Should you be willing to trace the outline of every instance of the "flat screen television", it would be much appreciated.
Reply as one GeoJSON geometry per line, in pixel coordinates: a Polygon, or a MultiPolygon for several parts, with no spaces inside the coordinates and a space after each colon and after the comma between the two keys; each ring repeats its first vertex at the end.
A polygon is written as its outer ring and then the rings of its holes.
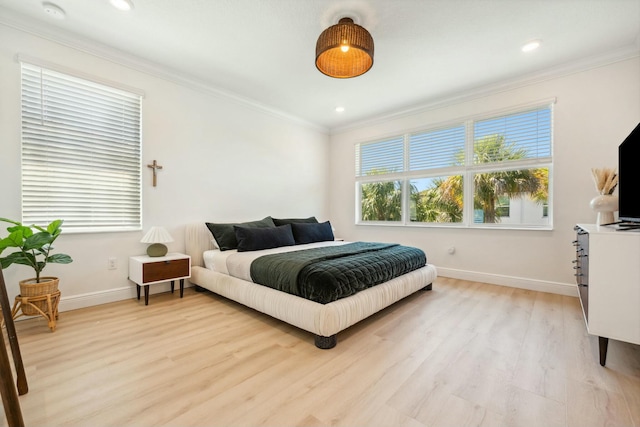
{"type": "Polygon", "coordinates": [[[619,220],[623,222],[640,223],[640,122],[619,146],[618,153],[618,182],[619,212],[618,216],[619,220]]]}

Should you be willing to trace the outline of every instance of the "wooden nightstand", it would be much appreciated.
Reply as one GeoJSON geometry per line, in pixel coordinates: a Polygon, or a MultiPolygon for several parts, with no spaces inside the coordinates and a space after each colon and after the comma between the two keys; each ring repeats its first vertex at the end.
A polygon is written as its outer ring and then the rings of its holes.
{"type": "Polygon", "coordinates": [[[191,260],[190,256],[179,253],[170,253],[161,257],[151,257],[146,255],[130,257],[129,264],[129,279],[137,284],[137,297],[140,301],[140,288],[144,285],[145,305],[148,305],[149,289],[149,285],[171,281],[171,292],[174,293],[174,280],[180,280],[180,297],[183,298],[184,284],[184,279],[190,277],[191,265],[191,260]]]}

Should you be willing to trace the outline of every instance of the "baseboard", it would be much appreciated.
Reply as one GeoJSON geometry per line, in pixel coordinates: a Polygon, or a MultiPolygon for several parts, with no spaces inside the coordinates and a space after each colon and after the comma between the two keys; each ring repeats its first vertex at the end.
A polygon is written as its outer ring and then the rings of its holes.
{"type": "Polygon", "coordinates": [[[119,301],[136,297],[135,287],[127,286],[128,287],[117,288],[108,290],[68,296],[62,295],[59,305],[59,311],[62,312],[72,310],[119,301]]]}
{"type": "Polygon", "coordinates": [[[530,290],[557,294],[574,297],[577,297],[577,290],[575,284],[570,284],[518,277],[479,272],[469,271],[447,268],[437,267],[438,272],[438,276],[479,282],[530,290]]]}
{"type": "MultiPolygon", "coordinates": [[[[133,299],[137,297],[136,286],[125,286],[125,287],[110,289],[110,290],[67,296],[62,295],[59,305],[59,311],[61,312],[83,308],[120,301],[129,299],[133,299]]],[[[150,287],[150,295],[170,291],[170,285],[167,283],[154,285],[150,287]]],[[[144,299],[144,289],[141,292],[141,298],[144,299]]],[[[185,282],[185,289],[191,285],[185,282]]]]}

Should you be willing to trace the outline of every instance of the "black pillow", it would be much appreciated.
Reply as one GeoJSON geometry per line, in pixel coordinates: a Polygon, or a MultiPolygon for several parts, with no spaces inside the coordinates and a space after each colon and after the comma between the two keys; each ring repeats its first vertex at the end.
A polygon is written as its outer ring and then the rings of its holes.
{"type": "Polygon", "coordinates": [[[312,217],[306,218],[295,218],[281,219],[273,218],[273,223],[277,226],[288,224],[299,223],[318,223],[317,219],[313,216],[312,217]]]}
{"type": "Polygon", "coordinates": [[[237,247],[238,252],[252,251],[275,248],[285,246],[293,246],[295,243],[290,223],[285,225],[272,228],[248,228],[240,226],[234,226],[235,233],[238,244],[237,247]]]}
{"type": "Polygon", "coordinates": [[[275,225],[270,215],[261,220],[242,223],[206,223],[206,225],[212,234],[220,250],[223,251],[233,249],[237,249],[237,245],[238,245],[235,234],[234,226],[240,226],[248,228],[274,228],[275,225]]]}
{"type": "Polygon", "coordinates": [[[296,244],[303,244],[335,240],[330,222],[327,221],[323,223],[295,223],[291,224],[293,234],[296,244]]]}

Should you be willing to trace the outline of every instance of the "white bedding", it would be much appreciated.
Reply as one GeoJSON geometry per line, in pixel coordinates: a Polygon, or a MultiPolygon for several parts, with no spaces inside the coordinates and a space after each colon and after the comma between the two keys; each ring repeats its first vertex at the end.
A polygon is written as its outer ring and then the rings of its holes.
{"type": "Polygon", "coordinates": [[[252,262],[260,256],[278,253],[282,253],[321,247],[342,245],[349,242],[339,241],[327,241],[315,243],[275,248],[257,251],[241,252],[234,250],[221,251],[218,249],[205,251],[203,257],[206,268],[244,280],[252,282],[250,274],[250,267],[252,262]]]}

